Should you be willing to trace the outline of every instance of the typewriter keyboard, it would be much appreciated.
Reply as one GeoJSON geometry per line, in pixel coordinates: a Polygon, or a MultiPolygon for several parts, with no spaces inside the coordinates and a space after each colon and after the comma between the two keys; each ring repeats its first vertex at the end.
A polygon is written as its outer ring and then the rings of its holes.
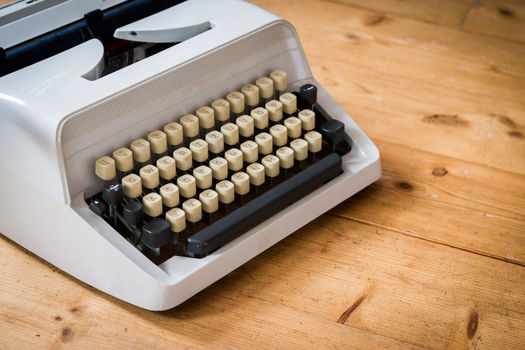
{"type": "Polygon", "coordinates": [[[159,264],[175,255],[201,258],[211,253],[287,207],[339,175],[342,171],[341,156],[350,151],[352,145],[345,139],[344,124],[331,118],[317,102],[317,87],[311,84],[304,85],[297,91],[288,91],[287,72],[275,70],[266,77],[262,77],[195,111],[167,124],[96,160],[95,173],[103,182],[102,191],[85,200],[90,208],[155,263],[159,264]]]}

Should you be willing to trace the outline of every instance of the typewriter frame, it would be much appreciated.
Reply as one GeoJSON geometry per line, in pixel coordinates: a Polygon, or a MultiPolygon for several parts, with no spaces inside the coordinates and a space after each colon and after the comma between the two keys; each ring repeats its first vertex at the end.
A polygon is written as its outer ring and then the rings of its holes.
{"type": "MultiPolygon", "coordinates": [[[[250,5],[244,4],[256,15],[255,28],[248,27],[247,32],[211,50],[199,54],[145,80],[129,86],[96,102],[86,100],[81,107],[58,118],[56,130],[46,124],[41,142],[56,142],[56,163],[52,173],[59,173],[60,187],[45,188],[45,182],[35,181],[8,168],[9,157],[1,159],[0,181],[8,190],[0,199],[0,211],[10,220],[0,220],[0,232],[75,277],[111,295],[149,310],[164,310],[174,307],[273,245],[320,215],[378,179],[381,171],[378,149],[358,126],[313,78],[295,30],[289,23],[250,5]],[[313,83],[318,87],[318,103],[334,118],[344,123],[347,140],[352,143],[352,151],[342,157],[344,173],[317,190],[211,254],[201,259],[175,256],[158,266],[153,263],[103,220],[88,209],[85,198],[100,190],[101,184],[92,173],[95,159],[162,125],[196,109],[276,68],[289,73],[289,90],[297,91],[302,84],[313,83]],[[22,212],[31,212],[34,219],[28,220],[22,216],[22,212]],[[256,45],[266,44],[264,53],[256,45]],[[148,112],[147,119],[141,114],[146,108],[148,112]],[[24,198],[32,198],[29,204],[24,198]]],[[[124,75],[151,69],[155,61],[170,59],[182,48],[177,45],[148,59],[103,78],[108,84],[124,75]]],[[[72,49],[80,51],[97,46],[95,39],[72,49]]],[[[30,74],[41,62],[11,75],[30,74]]],[[[17,126],[11,126],[11,131],[17,132],[17,126]]]]}

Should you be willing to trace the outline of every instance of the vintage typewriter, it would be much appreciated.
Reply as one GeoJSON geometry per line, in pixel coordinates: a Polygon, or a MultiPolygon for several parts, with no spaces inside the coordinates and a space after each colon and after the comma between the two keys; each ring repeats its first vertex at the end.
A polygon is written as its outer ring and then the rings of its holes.
{"type": "Polygon", "coordinates": [[[380,175],[379,150],[313,77],[297,36],[291,24],[249,3],[233,0],[192,0],[188,1],[120,0],[19,1],[0,9],[0,232],[71,275],[111,295],[152,311],[172,308],[378,179],[380,175]]]}

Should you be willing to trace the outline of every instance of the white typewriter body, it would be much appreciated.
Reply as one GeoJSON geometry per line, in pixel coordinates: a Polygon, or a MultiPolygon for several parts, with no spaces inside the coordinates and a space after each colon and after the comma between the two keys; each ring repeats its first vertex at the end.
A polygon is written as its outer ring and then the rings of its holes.
{"type": "Polygon", "coordinates": [[[0,232],[22,246],[71,275],[111,295],[149,310],[164,310],[174,307],[278,242],[301,227],[378,179],[380,175],[379,151],[358,126],[313,78],[295,30],[289,23],[251,4],[234,0],[220,1],[190,0],[119,29],[114,35],[123,38],[144,38],[148,41],[183,41],[161,52],[99,79],[103,61],[103,45],[94,39],[0,78],[0,232]],[[203,259],[174,256],[157,267],[102,219],[88,209],[84,198],[102,186],[93,171],[94,161],[102,154],[106,154],[155,128],[174,120],[260,76],[267,74],[274,67],[288,71],[291,90],[311,81],[318,86],[318,101],[332,117],[344,123],[347,137],[352,139],[352,151],[343,157],[343,174],[203,259]]]}

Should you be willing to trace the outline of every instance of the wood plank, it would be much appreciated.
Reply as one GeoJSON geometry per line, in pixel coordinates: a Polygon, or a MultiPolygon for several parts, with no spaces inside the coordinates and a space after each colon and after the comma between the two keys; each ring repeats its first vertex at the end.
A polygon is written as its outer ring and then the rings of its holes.
{"type": "Polygon", "coordinates": [[[360,7],[380,12],[380,13],[397,15],[446,26],[459,27],[472,4],[472,0],[443,0],[439,1],[427,0],[371,0],[367,1],[353,0],[327,0],[325,1],[342,4],[348,4],[353,6],[360,7]]]}
{"type": "Polygon", "coordinates": [[[517,57],[525,57],[525,45],[509,43],[497,43],[492,39],[402,18],[393,18],[375,26],[364,25],[372,12],[338,4],[309,2],[307,7],[303,2],[291,1],[284,4],[279,1],[262,0],[257,3],[292,21],[303,39],[305,50],[316,77],[374,139],[386,140],[442,155],[487,165],[518,173],[525,173],[525,136],[523,128],[525,124],[525,102],[522,97],[525,93],[525,63],[517,57]],[[486,50],[487,45],[500,54],[496,56],[486,50]],[[322,12],[330,13],[330,16],[318,16],[322,12]],[[316,26],[310,25],[315,20],[316,26]]]}
{"type": "Polygon", "coordinates": [[[463,25],[464,29],[470,32],[485,34],[498,37],[505,40],[510,39],[525,43],[525,2],[522,0],[481,0],[476,2],[469,12],[463,25]]]}
{"type": "Polygon", "coordinates": [[[363,330],[342,325],[283,305],[273,300],[261,300],[245,294],[247,290],[233,285],[231,278],[221,281],[177,308],[167,312],[157,313],[142,310],[105,295],[66,275],[5,239],[0,239],[0,255],[11,257],[2,261],[0,272],[2,283],[0,287],[0,326],[2,333],[0,340],[0,348],[54,348],[69,346],[81,349],[106,348],[110,343],[112,348],[157,349],[176,348],[243,348],[256,346],[262,348],[319,347],[345,348],[347,344],[353,344],[357,348],[372,346],[379,348],[402,348],[413,349],[417,347],[363,330]]]}
{"type": "Polygon", "coordinates": [[[383,175],[381,179],[369,188],[330,211],[340,216],[379,227],[392,229],[398,232],[453,246],[525,266],[525,176],[511,173],[467,162],[415,150],[383,141],[378,141],[382,157],[383,175]]]}
{"type": "Polygon", "coordinates": [[[339,347],[347,348],[349,343],[358,348],[395,347],[465,348],[469,347],[518,349],[525,340],[525,284],[525,268],[344,219],[325,215],[177,308],[164,313],[154,313],[141,310],[106,296],[66,276],[5,240],[0,240],[0,253],[11,257],[2,261],[0,294],[2,335],[0,345],[51,347],[66,345],[85,348],[107,345],[108,340],[115,347],[158,348],[178,346],[223,348],[227,347],[247,347],[254,344],[262,348],[288,347],[311,348],[339,347]]]}

